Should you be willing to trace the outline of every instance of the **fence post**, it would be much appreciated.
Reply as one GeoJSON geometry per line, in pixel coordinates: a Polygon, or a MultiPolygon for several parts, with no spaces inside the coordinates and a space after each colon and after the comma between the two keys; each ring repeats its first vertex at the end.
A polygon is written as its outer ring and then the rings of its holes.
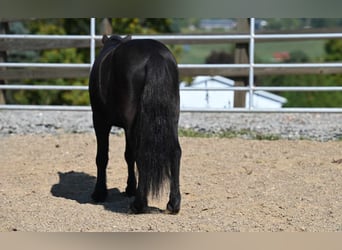
{"type": "MultiPolygon", "coordinates": [[[[249,45],[248,41],[243,43],[237,43],[235,44],[234,55],[234,63],[237,64],[248,64],[249,62],[249,45]]],[[[246,105],[245,101],[246,99],[246,92],[244,91],[234,91],[234,107],[245,107],[246,105]]],[[[248,33],[250,28],[250,24],[249,19],[243,19],[239,18],[237,22],[237,32],[240,33],[244,33],[242,34],[248,33]]],[[[235,82],[235,86],[239,87],[242,86],[247,86],[248,80],[248,76],[244,77],[234,77],[233,79],[235,82]]]]}
{"type": "MultiPolygon", "coordinates": [[[[4,34],[8,33],[9,28],[8,23],[9,22],[0,22],[0,34],[4,34]]],[[[7,52],[5,51],[0,51],[0,62],[6,62],[7,60],[7,52]]],[[[6,103],[4,90],[0,90],[0,104],[4,104],[6,103]]],[[[0,79],[0,84],[6,84],[6,81],[0,79]]],[[[2,69],[0,69],[1,70],[7,70],[4,68],[2,69]]]]}
{"type": "Polygon", "coordinates": [[[96,19],[94,18],[90,18],[90,33],[91,37],[90,44],[90,63],[92,66],[95,60],[95,56],[96,43],[95,39],[96,35],[96,19]]]}

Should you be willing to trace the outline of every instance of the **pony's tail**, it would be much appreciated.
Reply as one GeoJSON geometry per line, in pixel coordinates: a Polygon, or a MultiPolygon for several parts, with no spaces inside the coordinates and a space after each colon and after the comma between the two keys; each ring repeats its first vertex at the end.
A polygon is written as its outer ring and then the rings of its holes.
{"type": "Polygon", "coordinates": [[[139,177],[139,187],[144,194],[152,194],[153,197],[158,197],[163,187],[164,181],[169,181],[172,173],[171,169],[175,167],[174,161],[181,153],[178,138],[179,100],[179,89],[177,64],[172,59],[168,60],[157,54],[151,57],[146,65],[146,71],[145,84],[140,103],[140,112],[136,128],[138,137],[137,146],[137,165],[139,177]]]}

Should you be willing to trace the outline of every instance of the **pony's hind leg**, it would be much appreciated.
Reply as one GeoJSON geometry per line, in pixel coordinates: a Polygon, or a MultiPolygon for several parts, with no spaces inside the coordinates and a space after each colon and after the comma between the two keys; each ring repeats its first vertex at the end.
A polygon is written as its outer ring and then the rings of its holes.
{"type": "Polygon", "coordinates": [[[138,187],[136,191],[136,195],[135,198],[130,207],[131,211],[136,214],[149,213],[150,213],[150,211],[148,207],[147,192],[144,188],[141,187],[141,183],[140,178],[139,176],[138,187]]]}
{"type": "Polygon", "coordinates": [[[136,186],[137,184],[136,179],[134,165],[135,167],[135,151],[134,136],[133,138],[131,132],[129,129],[125,131],[126,141],[125,155],[125,159],[127,163],[128,169],[128,175],[126,191],[126,195],[130,197],[135,196],[136,192],[136,186]]]}
{"type": "Polygon", "coordinates": [[[93,118],[94,126],[97,142],[97,152],[96,156],[97,174],[97,178],[96,185],[94,191],[92,195],[92,199],[96,202],[104,202],[107,196],[106,175],[106,169],[108,162],[109,135],[111,126],[106,123],[102,120],[98,119],[94,114],[93,118]]]}
{"type": "Polygon", "coordinates": [[[177,141],[177,145],[173,156],[171,168],[170,192],[169,199],[167,206],[167,210],[166,211],[167,213],[176,214],[179,212],[180,208],[181,200],[181,196],[179,186],[180,165],[181,151],[178,140],[177,141]]]}
{"type": "Polygon", "coordinates": [[[143,165],[140,165],[145,163],[140,161],[142,160],[140,159],[141,158],[137,159],[138,177],[138,183],[137,187],[134,201],[132,202],[130,206],[131,212],[136,213],[134,214],[150,213],[148,206],[148,198],[147,200],[148,192],[148,184],[146,180],[146,171],[141,171],[144,170],[141,166],[143,165]]]}

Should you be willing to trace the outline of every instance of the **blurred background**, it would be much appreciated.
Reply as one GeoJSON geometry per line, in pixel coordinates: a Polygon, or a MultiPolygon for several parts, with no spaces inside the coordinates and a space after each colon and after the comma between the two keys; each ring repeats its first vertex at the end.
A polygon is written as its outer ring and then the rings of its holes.
{"type": "MultiPolygon", "coordinates": [[[[160,19],[152,18],[96,18],[96,35],[109,34],[132,35],[181,34],[248,34],[248,30],[242,29],[243,23],[240,19],[232,18],[223,19],[175,18],[160,19]]],[[[264,41],[255,44],[255,63],[309,63],[342,62],[342,38],[332,39],[293,40],[289,41],[264,41]]],[[[35,46],[17,42],[15,46],[11,45],[11,40],[0,39],[0,62],[69,63],[89,63],[90,54],[89,47],[89,41],[73,41],[68,43],[57,40],[53,42],[36,42],[35,46]]],[[[29,34],[52,35],[90,35],[89,19],[63,19],[0,19],[0,34],[29,34]]],[[[255,34],[263,34],[342,33],[342,18],[266,18],[264,19],[255,19],[255,34]]],[[[0,90],[0,103],[5,104],[76,105],[89,105],[88,91],[79,90],[0,90]]],[[[237,62],[236,53],[236,43],[219,43],[204,44],[172,44],[168,46],[174,54],[179,64],[232,64],[237,62]]],[[[255,86],[342,86],[342,73],[326,74],[306,74],[260,75],[255,77],[255,86]]],[[[53,85],[88,85],[88,77],[83,73],[78,77],[74,77],[76,70],[72,76],[59,76],[57,72],[48,72],[44,75],[34,76],[34,71],[24,73],[18,70],[14,73],[0,67],[0,84],[53,85]],[[11,72],[13,76],[8,76],[11,72]]],[[[308,92],[283,91],[273,93],[287,99],[283,107],[342,107],[342,91],[326,92],[308,92]]],[[[181,80],[186,87],[194,82],[193,76],[182,75],[181,80]]],[[[225,74],[221,77],[229,77],[236,81],[240,80],[225,74]]],[[[101,45],[97,43],[97,53],[101,45]]]]}

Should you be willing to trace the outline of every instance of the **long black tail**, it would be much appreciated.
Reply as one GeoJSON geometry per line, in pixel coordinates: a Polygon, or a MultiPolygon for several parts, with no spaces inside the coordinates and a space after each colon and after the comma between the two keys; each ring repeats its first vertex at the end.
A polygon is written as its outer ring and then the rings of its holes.
{"type": "Polygon", "coordinates": [[[169,180],[172,172],[171,168],[174,167],[174,159],[178,156],[174,155],[180,152],[178,137],[179,101],[179,91],[178,72],[177,65],[173,59],[168,60],[159,55],[153,55],[146,64],[146,73],[145,84],[140,104],[140,114],[138,119],[137,128],[138,139],[137,144],[137,164],[139,175],[139,184],[141,191],[147,195],[150,193],[155,197],[159,195],[165,180],[169,180]]]}

